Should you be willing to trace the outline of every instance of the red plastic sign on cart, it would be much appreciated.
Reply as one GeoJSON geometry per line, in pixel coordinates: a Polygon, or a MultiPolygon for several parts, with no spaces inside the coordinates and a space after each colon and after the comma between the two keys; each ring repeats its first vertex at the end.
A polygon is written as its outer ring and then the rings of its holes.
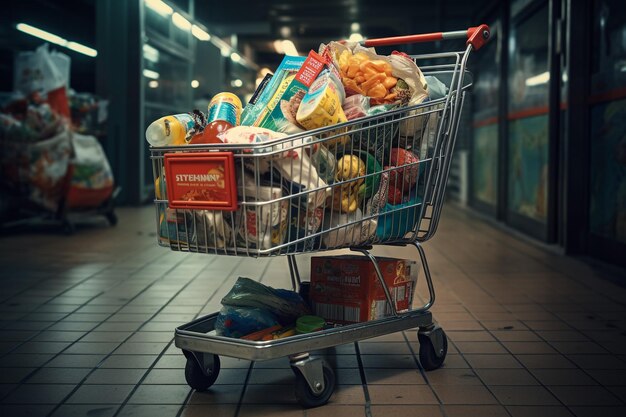
{"type": "Polygon", "coordinates": [[[235,173],[234,158],[232,152],[197,152],[192,153],[168,153],[164,155],[165,174],[168,191],[169,207],[173,209],[196,209],[233,211],[237,209],[237,187],[235,173]]]}

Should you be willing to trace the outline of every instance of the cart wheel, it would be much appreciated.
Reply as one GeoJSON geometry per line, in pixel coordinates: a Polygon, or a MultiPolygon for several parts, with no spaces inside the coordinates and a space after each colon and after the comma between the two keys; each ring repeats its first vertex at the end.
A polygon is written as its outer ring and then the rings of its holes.
{"type": "Polygon", "coordinates": [[[440,357],[437,357],[432,339],[425,335],[418,333],[418,340],[420,345],[419,354],[419,361],[423,368],[427,371],[438,369],[443,365],[447,354],[448,346],[447,337],[445,333],[442,329],[437,329],[441,332],[442,338],[442,347],[443,351],[440,357]]]}
{"type": "Polygon", "coordinates": [[[188,385],[197,391],[204,391],[214,384],[219,374],[220,368],[220,362],[218,354],[213,356],[213,365],[211,369],[207,370],[208,375],[205,374],[194,358],[187,358],[185,369],[185,378],[188,385]]]}
{"type": "Polygon", "coordinates": [[[105,216],[109,223],[112,227],[117,225],[118,220],[117,216],[114,211],[110,211],[105,214],[105,216]]]}
{"type": "Polygon", "coordinates": [[[303,407],[308,408],[317,407],[326,404],[334,391],[336,383],[335,372],[324,361],[323,365],[324,387],[322,393],[314,393],[311,389],[304,375],[300,371],[295,370],[296,379],[295,384],[295,395],[297,400],[303,407]]]}

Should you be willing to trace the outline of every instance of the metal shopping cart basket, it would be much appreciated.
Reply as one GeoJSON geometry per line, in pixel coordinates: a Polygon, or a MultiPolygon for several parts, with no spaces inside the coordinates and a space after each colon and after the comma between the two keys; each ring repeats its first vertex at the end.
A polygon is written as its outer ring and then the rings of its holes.
{"type": "Polygon", "coordinates": [[[412,57],[426,75],[435,77],[446,90],[440,98],[432,97],[423,103],[263,143],[202,145],[151,148],[156,191],[155,200],[159,243],[176,251],[250,257],[286,256],[294,291],[307,286],[300,279],[296,258],[298,254],[348,248],[370,258],[385,293],[388,315],[377,320],[355,323],[269,341],[252,341],[215,335],[216,312],[176,328],[175,345],[182,349],[187,359],[185,374],[188,384],[198,391],[206,390],[216,381],[220,368],[219,355],[257,361],[288,357],[296,377],[295,390],[297,400],[306,408],[326,404],[335,388],[334,372],[322,359],[311,356],[308,352],[418,327],[419,359],[424,370],[439,369],[447,355],[447,340],[444,331],[435,323],[429,310],[435,300],[435,292],[422,244],[436,234],[465,93],[472,84],[465,65],[471,52],[480,48],[489,37],[489,27],[483,25],[462,31],[369,40],[362,42],[366,47],[450,39],[467,38],[466,48],[460,52],[437,53],[412,57]],[[414,246],[418,251],[429,294],[427,302],[422,307],[398,311],[394,298],[384,279],[376,258],[370,251],[374,245],[414,246]],[[169,181],[203,181],[211,187],[181,194],[169,181]]]}

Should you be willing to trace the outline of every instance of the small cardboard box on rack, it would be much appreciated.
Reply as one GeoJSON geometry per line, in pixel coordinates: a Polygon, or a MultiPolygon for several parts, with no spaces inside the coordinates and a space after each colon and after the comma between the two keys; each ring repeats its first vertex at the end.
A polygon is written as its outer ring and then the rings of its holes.
{"type": "MultiPolygon", "coordinates": [[[[391,312],[386,299],[384,290],[376,275],[375,267],[370,260],[364,256],[347,255],[343,256],[311,257],[311,273],[310,298],[315,314],[324,318],[329,322],[340,323],[352,323],[369,321],[389,316],[391,312]]],[[[397,311],[408,310],[412,303],[414,291],[417,279],[417,270],[415,261],[390,258],[377,258],[380,269],[396,306],[397,311]]]]}

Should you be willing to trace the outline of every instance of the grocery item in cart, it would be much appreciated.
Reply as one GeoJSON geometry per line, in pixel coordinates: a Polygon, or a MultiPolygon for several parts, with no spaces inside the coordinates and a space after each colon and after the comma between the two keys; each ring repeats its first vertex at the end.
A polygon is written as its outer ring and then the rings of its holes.
{"type": "Polygon", "coordinates": [[[224,92],[216,95],[212,98],[208,106],[207,123],[201,135],[194,136],[191,141],[192,144],[205,143],[222,143],[220,137],[221,133],[240,124],[240,120],[242,108],[241,102],[235,94],[224,92]]]}
{"type": "Polygon", "coordinates": [[[159,214],[159,241],[161,245],[173,247],[172,249],[200,251],[215,249],[223,249],[230,245],[232,237],[232,229],[224,220],[222,211],[204,210],[191,210],[162,208],[160,205],[159,214]]]}
{"type": "MultiPolygon", "coordinates": [[[[406,199],[403,195],[399,197],[401,201],[395,204],[387,203],[380,211],[376,233],[376,237],[382,241],[402,238],[410,232],[414,231],[415,226],[420,218],[422,208],[421,203],[421,199],[416,193],[412,192],[406,199]]],[[[388,193],[396,191],[390,185],[388,193]]]]}
{"type": "Polygon", "coordinates": [[[283,289],[277,289],[264,285],[249,278],[239,277],[237,281],[230,291],[222,298],[221,303],[225,306],[244,308],[254,308],[267,311],[273,313],[281,325],[289,325],[294,324],[298,317],[311,313],[304,300],[296,292],[283,289]]]}
{"type": "Polygon", "coordinates": [[[201,131],[205,124],[204,115],[200,112],[193,113],[185,113],[163,117],[151,123],[146,130],[145,135],[147,141],[153,146],[187,145],[193,136],[201,131]]]}
{"type": "Polygon", "coordinates": [[[332,186],[333,193],[329,198],[328,204],[333,210],[345,213],[350,213],[355,211],[359,205],[359,190],[364,181],[364,176],[366,172],[366,168],[365,164],[358,156],[352,155],[345,155],[338,160],[336,175],[336,184],[332,186]]]}
{"type": "Polygon", "coordinates": [[[311,85],[325,66],[324,59],[312,50],[304,61],[290,56],[286,56],[268,85],[255,105],[247,113],[242,124],[264,127],[278,132],[291,133],[296,133],[303,130],[296,120],[296,115],[302,99],[311,85]]]}
{"type": "MultiPolygon", "coordinates": [[[[311,257],[311,288],[310,295],[314,313],[329,322],[342,323],[352,323],[369,321],[386,317],[391,313],[382,285],[378,279],[373,265],[367,257],[355,255],[346,255],[342,256],[311,257]]],[[[409,260],[377,257],[384,280],[388,287],[398,312],[405,311],[411,307],[415,287],[417,279],[417,269],[414,261],[409,260]]]]}
{"type": "Polygon", "coordinates": [[[269,249],[283,242],[288,224],[288,200],[284,199],[280,200],[283,195],[282,188],[269,185],[257,185],[252,174],[246,173],[239,181],[238,194],[240,199],[243,203],[235,214],[235,223],[233,227],[238,247],[247,248],[269,249]],[[265,202],[268,204],[257,204],[265,202]]]}
{"type": "Polygon", "coordinates": [[[222,307],[215,323],[215,330],[217,335],[234,338],[238,338],[278,325],[277,317],[270,311],[263,308],[243,307],[238,307],[226,305],[222,307]]]}
{"type": "Polygon", "coordinates": [[[225,143],[238,144],[250,144],[267,143],[268,147],[256,147],[244,150],[244,152],[251,153],[268,154],[266,159],[258,158],[251,158],[246,160],[248,169],[259,174],[265,174],[269,172],[271,167],[276,168],[285,179],[301,186],[301,191],[307,193],[308,204],[312,209],[323,205],[330,190],[325,181],[318,176],[316,168],[311,163],[309,156],[302,149],[302,145],[311,138],[303,138],[286,141],[281,141],[288,135],[263,128],[246,126],[240,126],[227,130],[221,137],[225,143]]]}
{"type": "Polygon", "coordinates": [[[329,230],[323,234],[322,239],[325,246],[329,248],[338,247],[346,245],[358,246],[368,241],[374,236],[377,229],[377,221],[375,217],[364,219],[361,211],[358,207],[354,212],[346,213],[327,212],[325,216],[322,231],[329,230]]]}

